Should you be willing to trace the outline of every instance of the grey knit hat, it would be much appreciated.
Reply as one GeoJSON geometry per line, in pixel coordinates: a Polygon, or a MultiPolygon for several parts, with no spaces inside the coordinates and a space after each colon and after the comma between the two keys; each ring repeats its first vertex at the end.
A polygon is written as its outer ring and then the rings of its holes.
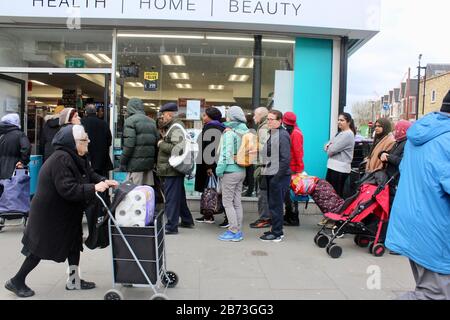
{"type": "Polygon", "coordinates": [[[235,121],[245,123],[247,123],[247,121],[244,113],[241,107],[237,106],[233,106],[229,108],[227,112],[227,115],[230,120],[231,121],[235,121]]]}

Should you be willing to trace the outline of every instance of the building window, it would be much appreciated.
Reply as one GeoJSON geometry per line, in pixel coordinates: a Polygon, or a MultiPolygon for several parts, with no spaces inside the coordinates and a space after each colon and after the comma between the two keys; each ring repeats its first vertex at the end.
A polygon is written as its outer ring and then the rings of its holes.
{"type": "Polygon", "coordinates": [[[431,103],[435,103],[436,101],[436,90],[432,90],[431,97],[431,103]]]}

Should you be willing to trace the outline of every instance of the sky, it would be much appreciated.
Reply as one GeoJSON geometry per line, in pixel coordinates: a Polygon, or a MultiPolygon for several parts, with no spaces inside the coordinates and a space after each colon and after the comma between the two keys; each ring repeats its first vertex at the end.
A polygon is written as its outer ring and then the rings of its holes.
{"type": "Polygon", "coordinates": [[[360,100],[377,99],[386,94],[395,87],[399,87],[402,79],[406,78],[409,66],[411,69],[411,78],[417,77],[418,55],[423,54],[421,65],[424,66],[428,63],[450,63],[450,0],[382,0],[380,32],[349,58],[348,77],[348,83],[347,110],[351,111],[351,105],[360,100]]]}

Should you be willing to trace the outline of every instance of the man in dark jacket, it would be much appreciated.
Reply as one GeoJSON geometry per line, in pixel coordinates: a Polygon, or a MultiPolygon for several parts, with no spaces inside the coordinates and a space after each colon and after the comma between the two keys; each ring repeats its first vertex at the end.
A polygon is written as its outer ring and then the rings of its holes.
{"type": "Polygon", "coordinates": [[[290,160],[291,145],[289,133],[281,126],[283,114],[277,110],[271,110],[267,116],[268,126],[270,131],[270,135],[262,154],[264,166],[261,174],[267,177],[268,193],[269,210],[272,214],[272,229],[259,238],[263,241],[281,242],[284,237],[283,230],[283,206],[285,196],[289,189],[290,181],[291,177],[290,160]]]}
{"type": "Polygon", "coordinates": [[[20,168],[29,163],[30,159],[31,147],[28,139],[24,133],[20,130],[20,119],[18,114],[9,114],[1,118],[0,127],[0,179],[6,179],[11,178],[16,168],[20,168]]]}
{"type": "MultiPolygon", "coordinates": [[[[104,177],[109,177],[109,171],[113,169],[113,166],[109,154],[109,148],[112,143],[112,136],[108,125],[105,121],[98,118],[96,114],[96,107],[92,104],[87,104],[85,110],[86,116],[81,119],[81,123],[84,127],[90,141],[88,148],[88,156],[92,169],[98,174],[104,177]]],[[[91,249],[107,247],[109,240],[107,237],[99,238],[99,230],[97,226],[98,219],[104,216],[103,207],[101,203],[96,199],[91,202],[85,211],[88,227],[89,235],[85,242],[86,246],[91,249]]],[[[101,195],[105,202],[110,206],[110,200],[106,192],[101,194],[101,195]]]]}
{"type": "Polygon", "coordinates": [[[44,124],[40,133],[39,154],[43,156],[43,162],[45,162],[51,155],[54,151],[52,144],[52,140],[60,128],[59,121],[60,113],[65,107],[60,106],[55,109],[54,114],[45,116],[44,120],[44,124]]]}
{"type": "Polygon", "coordinates": [[[81,119],[81,123],[84,127],[90,139],[88,159],[91,161],[91,165],[95,172],[103,176],[107,177],[109,171],[113,169],[112,163],[109,154],[109,149],[112,144],[112,135],[107,123],[96,116],[96,107],[92,104],[88,104],[85,109],[87,116],[81,119]]]}
{"type": "Polygon", "coordinates": [[[184,148],[185,142],[183,130],[185,130],[182,122],[177,117],[178,107],[176,103],[167,103],[159,109],[163,116],[162,121],[162,129],[166,134],[158,143],[158,157],[157,170],[158,176],[164,179],[165,212],[167,217],[166,234],[177,234],[179,226],[185,228],[192,228],[194,225],[193,217],[187,205],[184,183],[184,175],[173,168],[169,163],[169,158],[173,155],[178,155],[182,154],[184,148]],[[181,216],[181,224],[178,223],[181,216]]]}
{"type": "Polygon", "coordinates": [[[137,185],[154,185],[153,170],[154,169],[156,153],[156,144],[159,138],[159,134],[154,120],[145,115],[143,103],[140,99],[134,98],[128,102],[127,108],[128,118],[125,120],[123,138],[123,151],[120,162],[121,170],[129,173],[127,179],[137,185]]]}

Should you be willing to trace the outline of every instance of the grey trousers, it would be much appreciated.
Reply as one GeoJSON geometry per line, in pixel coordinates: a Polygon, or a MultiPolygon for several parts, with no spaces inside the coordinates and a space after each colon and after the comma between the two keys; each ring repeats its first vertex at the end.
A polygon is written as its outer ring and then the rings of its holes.
{"type": "Polygon", "coordinates": [[[410,260],[411,269],[416,283],[416,287],[415,291],[408,292],[398,298],[398,300],[450,300],[450,275],[446,275],[437,273],[426,269],[421,266],[410,260]]]}
{"type": "Polygon", "coordinates": [[[127,176],[127,180],[131,181],[133,184],[138,185],[145,185],[154,186],[154,184],[153,171],[149,170],[151,171],[139,172],[129,172],[127,176]]]}
{"type": "Polygon", "coordinates": [[[227,217],[230,225],[229,230],[235,233],[241,231],[242,227],[243,219],[243,209],[241,200],[241,196],[243,185],[244,180],[246,175],[245,170],[244,172],[226,173],[224,175],[221,179],[222,201],[225,211],[227,217]]]}

